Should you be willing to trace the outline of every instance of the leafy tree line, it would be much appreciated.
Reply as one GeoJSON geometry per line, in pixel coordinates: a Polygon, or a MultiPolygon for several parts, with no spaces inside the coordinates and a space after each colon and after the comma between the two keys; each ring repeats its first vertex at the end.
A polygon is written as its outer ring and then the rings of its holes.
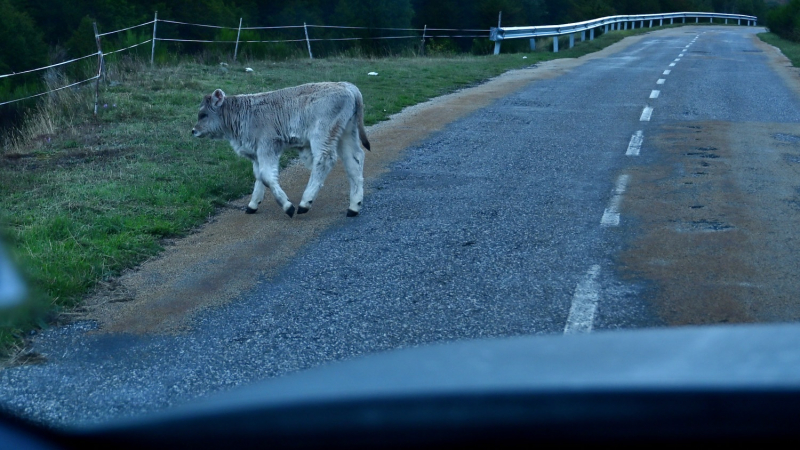
{"type": "MultiPolygon", "coordinates": [[[[276,1],[242,0],[85,0],[0,0],[0,72],[18,71],[41,65],[49,60],[80,56],[96,51],[91,24],[96,21],[102,32],[118,29],[152,20],[154,11],[159,11],[159,17],[179,21],[237,27],[240,16],[246,26],[274,26],[308,24],[351,26],[378,28],[420,28],[424,27],[487,29],[497,23],[498,12],[503,10],[503,25],[512,26],[571,22],[609,15],[690,11],[710,11],[756,15],[763,18],[768,8],[764,0],[333,0],[288,0],[276,1]]],[[[208,29],[164,26],[164,36],[172,35],[187,39],[208,38],[208,29]]],[[[794,0],[782,9],[797,11],[798,0],[794,0]]],[[[135,32],[146,40],[148,31],[145,27],[135,32]]],[[[325,33],[332,36],[333,30],[314,31],[318,34],[325,33]]]]}

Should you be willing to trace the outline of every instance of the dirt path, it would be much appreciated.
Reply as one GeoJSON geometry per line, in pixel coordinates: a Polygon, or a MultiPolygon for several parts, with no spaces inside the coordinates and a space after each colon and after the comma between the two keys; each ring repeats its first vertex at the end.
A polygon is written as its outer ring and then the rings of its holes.
{"type": "MultiPolygon", "coordinates": [[[[344,217],[348,187],[341,165],[337,165],[329,177],[310,213],[289,220],[267,197],[256,215],[245,215],[242,211],[249,197],[233,202],[193,234],[171,243],[162,254],[97,289],[71,317],[82,320],[97,320],[101,332],[142,333],[179,332],[187,328],[192,314],[203,308],[229,301],[277,271],[304,246],[330,227],[351,220],[344,217]]],[[[588,61],[609,56],[643,39],[646,34],[628,38],[601,51],[576,59],[560,59],[539,64],[535,67],[506,73],[479,86],[459,91],[404,110],[387,121],[371,127],[367,131],[373,150],[367,154],[364,174],[366,187],[384,172],[389,164],[401,157],[404,149],[426,138],[453,121],[535,81],[559,76],[588,61]]],[[[291,199],[299,199],[308,178],[308,171],[296,164],[281,173],[282,185],[291,199]]],[[[660,34],[685,33],[680,28],[653,32],[660,34]]],[[[369,210],[369,189],[367,189],[364,209],[369,210]]]]}

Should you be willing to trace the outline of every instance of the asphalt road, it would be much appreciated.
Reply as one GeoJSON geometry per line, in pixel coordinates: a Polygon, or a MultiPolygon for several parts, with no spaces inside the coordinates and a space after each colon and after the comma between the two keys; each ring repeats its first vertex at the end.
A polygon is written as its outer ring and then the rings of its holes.
{"type": "MultiPolygon", "coordinates": [[[[361,217],[339,222],[302,247],[289,263],[228,302],[197,312],[185,329],[169,334],[106,333],[96,322],[81,321],[40,334],[31,345],[46,361],[0,371],[0,402],[18,414],[51,423],[72,424],[147,413],[238,386],[335,361],[386,350],[462,339],[723,322],[787,321],[800,319],[800,304],[791,296],[800,289],[793,280],[797,242],[792,225],[800,213],[800,189],[796,180],[800,153],[800,97],[792,84],[775,71],[766,48],[755,44],[753,27],[688,27],[650,35],[614,55],[591,60],[559,77],[537,81],[454,122],[411,148],[382,175],[372,181],[361,217]]],[[[267,221],[261,213],[250,218],[267,221]]]]}

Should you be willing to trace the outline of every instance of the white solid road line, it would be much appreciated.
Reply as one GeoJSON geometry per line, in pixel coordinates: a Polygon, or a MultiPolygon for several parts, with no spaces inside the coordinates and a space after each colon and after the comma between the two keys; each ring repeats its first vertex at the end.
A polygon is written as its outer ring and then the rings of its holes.
{"type": "Polygon", "coordinates": [[[629,175],[624,174],[619,176],[615,187],[614,194],[611,199],[608,207],[604,211],[600,224],[605,227],[614,226],[619,226],[620,218],[619,208],[630,177],[629,175]]]}
{"type": "MultiPolygon", "coordinates": [[[[638,156],[640,153],[641,147],[643,143],[643,131],[639,130],[632,136],[628,147],[626,152],[626,156],[638,156]]],[[[653,92],[658,92],[657,90],[653,92]]]]}
{"type": "Polygon", "coordinates": [[[658,90],[652,90],[649,98],[652,99],[658,98],[660,94],[660,91],[658,90]]]}
{"type": "Polygon", "coordinates": [[[647,106],[643,109],[643,110],[640,117],[640,121],[650,121],[653,110],[653,107],[647,106]]]}
{"type": "Polygon", "coordinates": [[[564,330],[564,334],[573,334],[588,333],[592,331],[594,318],[595,316],[600,295],[599,284],[597,280],[600,270],[600,265],[592,265],[589,269],[586,274],[578,283],[575,290],[570,310],[564,330]]]}
{"type": "Polygon", "coordinates": [[[657,85],[658,84],[660,85],[665,83],[665,79],[658,79],[657,81],[657,85]]]}

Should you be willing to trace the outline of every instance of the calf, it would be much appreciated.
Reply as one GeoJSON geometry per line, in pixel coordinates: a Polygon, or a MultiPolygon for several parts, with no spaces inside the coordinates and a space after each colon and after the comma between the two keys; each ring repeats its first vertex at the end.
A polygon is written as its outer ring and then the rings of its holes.
{"type": "Polygon", "coordinates": [[[257,94],[229,96],[219,89],[206,96],[201,104],[197,122],[191,131],[194,136],[228,140],[236,153],[251,160],[256,181],[246,213],[254,213],[263,199],[265,188],[269,188],[277,202],[286,214],[293,218],[295,208],[279,185],[278,176],[280,155],[288,148],[297,148],[302,162],[312,173],[297,209],[298,214],[307,213],[338,157],[342,160],[350,185],[348,217],[357,216],[362,206],[364,152],[358,142],[370,150],[363,122],[364,108],[362,96],[357,87],[347,82],[314,83],[257,94]]]}

